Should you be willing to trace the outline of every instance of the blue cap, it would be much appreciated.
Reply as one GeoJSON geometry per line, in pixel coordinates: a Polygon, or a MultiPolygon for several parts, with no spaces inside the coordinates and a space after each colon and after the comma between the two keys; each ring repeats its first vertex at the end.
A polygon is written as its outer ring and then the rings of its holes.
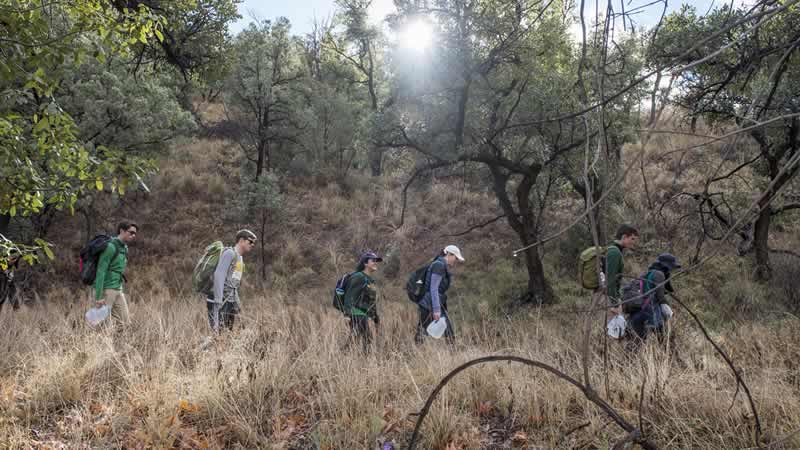
{"type": "Polygon", "coordinates": [[[384,260],[374,252],[367,252],[363,254],[362,254],[359,260],[360,263],[365,263],[369,260],[373,260],[378,262],[382,262],[384,260]]]}
{"type": "Polygon", "coordinates": [[[657,262],[666,267],[670,270],[678,269],[682,267],[675,256],[669,253],[661,253],[657,258],[657,262]]]}

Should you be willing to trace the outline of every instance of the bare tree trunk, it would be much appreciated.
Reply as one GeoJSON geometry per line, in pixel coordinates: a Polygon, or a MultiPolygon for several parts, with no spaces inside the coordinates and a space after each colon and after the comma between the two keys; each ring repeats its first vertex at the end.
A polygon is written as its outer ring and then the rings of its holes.
{"type": "MultiPolygon", "coordinates": [[[[543,266],[537,247],[528,248],[524,253],[528,276],[527,294],[522,298],[525,302],[537,305],[544,304],[551,304],[555,303],[555,297],[551,287],[545,278],[543,266]]],[[[524,242],[525,246],[530,245],[530,242],[524,242]]]]}
{"type": "Polygon", "coordinates": [[[266,268],[265,238],[266,234],[267,216],[266,210],[263,210],[261,214],[261,224],[260,233],[261,235],[259,240],[260,244],[261,262],[261,277],[262,281],[266,281],[267,277],[266,268]]]}
{"type": "Polygon", "coordinates": [[[756,267],[755,276],[757,281],[768,281],[771,277],[771,269],[769,257],[769,247],[768,243],[769,235],[769,231],[771,223],[771,208],[767,204],[761,211],[755,223],[754,236],[754,243],[756,263],[756,267]]]}
{"type": "Polygon", "coordinates": [[[256,181],[263,172],[265,155],[264,142],[260,142],[257,151],[256,171],[255,175],[256,181]]]}
{"type": "Polygon", "coordinates": [[[374,177],[378,177],[382,175],[382,165],[383,149],[379,147],[375,146],[375,147],[370,148],[368,156],[371,169],[371,175],[374,177]]]}
{"type": "Polygon", "coordinates": [[[550,304],[555,302],[555,297],[552,290],[545,277],[543,267],[537,246],[530,246],[538,241],[538,234],[529,200],[530,192],[533,187],[539,171],[532,171],[521,181],[516,193],[519,212],[515,210],[508,193],[507,188],[508,177],[498,166],[488,165],[494,179],[493,188],[499,203],[505,214],[510,227],[517,233],[524,247],[529,247],[524,252],[525,263],[528,274],[527,292],[517,301],[521,303],[536,304],[550,304]]]}

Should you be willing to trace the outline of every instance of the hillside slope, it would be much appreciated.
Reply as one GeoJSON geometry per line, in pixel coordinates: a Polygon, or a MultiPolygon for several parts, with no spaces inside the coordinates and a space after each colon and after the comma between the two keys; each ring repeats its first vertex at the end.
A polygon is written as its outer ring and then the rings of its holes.
{"type": "MultiPolygon", "coordinates": [[[[238,150],[223,140],[199,139],[175,147],[150,187],[152,192],[98,205],[105,227],[126,216],[142,224],[138,241],[131,247],[129,268],[132,326],[123,332],[88,329],[81,318],[89,303],[72,277],[74,252],[82,240],[80,217],[62,219],[56,261],[47,269],[48,279],[39,283],[38,300],[14,315],[5,310],[0,318],[0,389],[0,440],[11,447],[363,449],[390,439],[403,446],[409,440],[416,415],[430,392],[448,371],[475,357],[506,353],[545,362],[579,379],[582,375],[582,314],[589,298],[573,281],[572,253],[585,242],[578,227],[542,249],[561,304],[545,308],[507,307],[524,283],[524,271],[510,254],[517,242],[502,221],[459,237],[447,237],[498,215],[494,199],[446,178],[412,189],[404,224],[398,228],[403,180],[355,175],[344,181],[317,176],[286,182],[286,208],[264,237],[268,278],[261,280],[258,254],[248,257],[241,318],[234,334],[221,337],[210,350],[200,349],[208,333],[203,301],[191,292],[189,278],[193,265],[208,241],[230,238],[245,223],[230,215],[238,183],[238,150]],[[451,307],[458,338],[453,349],[436,340],[415,347],[412,337],[417,314],[401,290],[407,273],[449,242],[460,245],[468,261],[456,268],[451,307]],[[345,349],[346,323],[329,305],[329,294],[337,276],[351,269],[358,254],[368,248],[388,255],[380,273],[382,325],[370,355],[345,349]]],[[[668,350],[651,344],[638,355],[629,355],[620,343],[604,339],[605,312],[594,313],[589,374],[600,394],[630,423],[643,423],[646,433],[661,448],[751,448],[754,419],[727,366],[704,339],[687,314],[677,308],[668,350]],[[640,416],[640,392],[646,395],[640,416]]],[[[626,434],[574,387],[543,372],[520,366],[501,364],[470,368],[445,388],[426,419],[418,449],[609,448],[626,434]]],[[[698,309],[713,330],[712,335],[741,367],[757,405],[766,440],[775,439],[795,429],[800,412],[800,322],[774,299],[788,284],[761,287],[748,281],[748,266],[722,246],[722,256],[675,283],[683,299],[698,309]]],[[[655,239],[630,257],[630,272],[639,271],[662,249],[655,239]]],[[[580,207],[565,200],[562,215],[547,226],[554,232],[580,207]]],[[[771,448],[798,448],[800,440],[792,436],[771,448]]],[[[679,253],[690,246],[685,241],[674,248],[679,253]]]]}

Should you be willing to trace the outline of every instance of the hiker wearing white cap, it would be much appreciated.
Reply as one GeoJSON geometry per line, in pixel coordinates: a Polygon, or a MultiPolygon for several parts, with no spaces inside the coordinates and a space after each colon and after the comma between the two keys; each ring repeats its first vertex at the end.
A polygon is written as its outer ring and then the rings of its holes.
{"type": "Polygon", "coordinates": [[[452,343],[454,339],[454,333],[452,323],[449,319],[447,312],[447,291],[451,284],[452,277],[449,269],[455,266],[457,262],[463,262],[464,258],[459,248],[454,245],[448,245],[430,265],[425,276],[424,293],[418,304],[419,319],[415,336],[415,342],[420,343],[427,334],[427,327],[433,322],[443,319],[448,323],[444,336],[452,343]]]}

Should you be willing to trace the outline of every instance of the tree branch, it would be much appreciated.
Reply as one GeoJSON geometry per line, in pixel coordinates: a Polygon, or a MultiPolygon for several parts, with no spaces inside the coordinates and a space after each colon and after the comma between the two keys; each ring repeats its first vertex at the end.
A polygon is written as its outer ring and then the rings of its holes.
{"type": "Polygon", "coordinates": [[[457,237],[462,236],[468,234],[473,231],[483,228],[496,222],[506,217],[507,215],[503,214],[482,223],[473,226],[461,232],[453,234],[448,234],[440,235],[440,237],[457,237]]]}

